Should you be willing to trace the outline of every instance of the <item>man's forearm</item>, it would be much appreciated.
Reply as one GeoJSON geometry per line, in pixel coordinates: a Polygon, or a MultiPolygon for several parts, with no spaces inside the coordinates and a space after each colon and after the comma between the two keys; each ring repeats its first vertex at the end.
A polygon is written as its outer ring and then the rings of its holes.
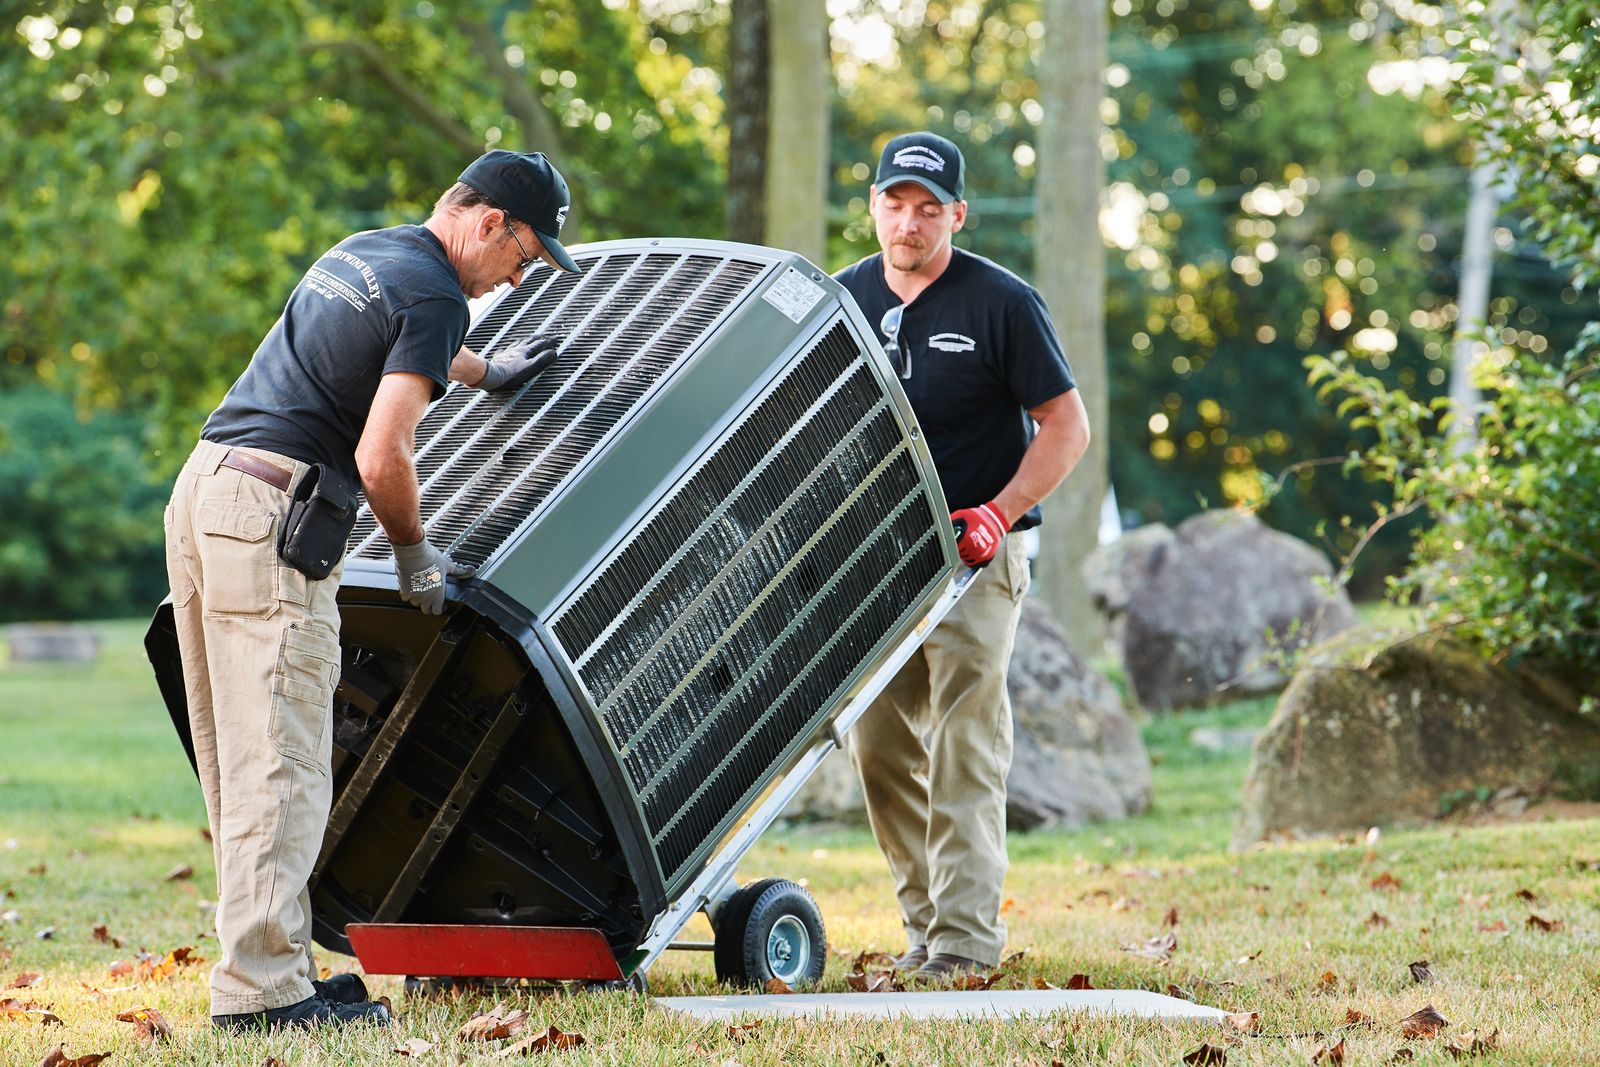
{"type": "Polygon", "coordinates": [[[460,382],[469,386],[476,386],[483,378],[487,370],[488,361],[467,348],[463,346],[453,358],[448,374],[449,380],[460,382]]]}
{"type": "Polygon", "coordinates": [[[1075,389],[1032,412],[1040,428],[1026,451],[1016,473],[994,502],[1013,523],[1057,488],[1082,458],[1090,442],[1087,415],[1075,389]]]}
{"type": "Polygon", "coordinates": [[[371,463],[361,471],[362,483],[370,508],[393,545],[410,545],[421,541],[424,535],[420,519],[420,493],[411,456],[397,453],[371,463]]]}

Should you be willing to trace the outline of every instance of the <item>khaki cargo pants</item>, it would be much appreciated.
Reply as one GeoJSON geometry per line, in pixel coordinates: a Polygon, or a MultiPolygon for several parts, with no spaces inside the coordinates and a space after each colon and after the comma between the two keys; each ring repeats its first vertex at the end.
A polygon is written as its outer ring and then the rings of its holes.
{"type": "MultiPolygon", "coordinates": [[[[251,475],[218,465],[230,448],[201,440],[182,470],[165,515],[167,563],[197,768],[208,812],[218,879],[216,924],[222,955],[211,974],[211,1012],[215,1015],[255,1012],[297,1003],[312,995],[311,914],[307,884],[324,835],[331,802],[331,705],[340,665],[339,616],[335,600],[342,565],[327,579],[314,582],[276,557],[277,532],[289,506],[289,494],[251,475]]],[[[307,465],[268,451],[245,449],[301,477],[307,465]]]]}
{"type": "Polygon", "coordinates": [[[993,560],[847,735],[852,760],[862,781],[870,824],[892,872],[909,944],[996,965],[1006,944],[1007,929],[1000,915],[1007,866],[1005,797],[1013,750],[1012,716],[1005,681],[1022,601],[1029,584],[1029,566],[1021,538],[1007,536],[993,560]]]}

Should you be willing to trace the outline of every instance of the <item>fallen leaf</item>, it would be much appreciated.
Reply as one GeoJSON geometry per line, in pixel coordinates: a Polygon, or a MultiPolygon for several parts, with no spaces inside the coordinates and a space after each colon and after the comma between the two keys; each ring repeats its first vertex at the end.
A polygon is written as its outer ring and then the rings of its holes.
{"type": "Polygon", "coordinates": [[[1392,1063],[1409,1062],[1414,1059],[1414,1051],[1408,1048],[1399,1048],[1392,1056],[1388,1062],[1392,1063]]]}
{"type": "Polygon", "coordinates": [[[147,1044],[152,1045],[171,1039],[173,1032],[170,1026],[161,1014],[153,1008],[139,1007],[116,1014],[116,1020],[135,1024],[138,1038],[147,1044]]]}
{"type": "Polygon", "coordinates": [[[19,974],[13,979],[7,988],[27,988],[39,984],[43,979],[43,974],[39,972],[24,972],[19,974]]]}
{"type": "Polygon", "coordinates": [[[174,867],[164,878],[165,881],[171,881],[186,880],[192,877],[194,872],[192,866],[185,863],[174,867]]]}
{"type": "Polygon", "coordinates": [[[1387,917],[1374,910],[1365,921],[1365,925],[1374,929],[1388,927],[1392,924],[1387,917]]]}
{"type": "Polygon", "coordinates": [[[408,1039],[400,1046],[394,1049],[394,1053],[399,1056],[413,1058],[421,1056],[434,1047],[431,1043],[421,1038],[414,1037],[408,1039]]]}
{"type": "Polygon", "coordinates": [[[580,1034],[562,1031],[552,1025],[544,1031],[525,1038],[520,1042],[508,1047],[497,1054],[497,1058],[506,1058],[526,1053],[550,1050],[562,1050],[579,1047],[585,1044],[585,1038],[580,1034]]]}
{"type": "Polygon", "coordinates": [[[505,1005],[497,1003],[490,1011],[473,1017],[457,1033],[457,1040],[488,1041],[499,1040],[516,1036],[526,1027],[529,1016],[525,1010],[519,1009],[508,1011],[505,1005]]]}
{"type": "Polygon", "coordinates": [[[1414,983],[1422,984],[1432,981],[1434,976],[1431,970],[1431,964],[1429,960],[1424,959],[1408,964],[1408,969],[1414,983]]]}
{"type": "Polygon", "coordinates": [[[996,970],[985,975],[971,973],[960,976],[953,985],[954,989],[965,991],[986,991],[1007,977],[1003,971],[996,970]]]}
{"type": "Polygon", "coordinates": [[[92,938],[97,942],[112,944],[113,948],[120,949],[123,944],[122,940],[109,935],[107,926],[105,924],[95,925],[92,931],[92,938]]]}
{"type": "Polygon", "coordinates": [[[1400,1021],[1399,1026],[1403,1035],[1409,1038],[1430,1038],[1436,1036],[1449,1025],[1448,1021],[1434,1009],[1432,1005],[1428,1005],[1400,1021]]]}
{"type": "Polygon", "coordinates": [[[793,994],[795,991],[790,985],[781,979],[774,977],[768,979],[765,984],[764,989],[767,994],[793,994]]]}
{"type": "Polygon", "coordinates": [[[1093,990],[1095,987],[1090,979],[1086,974],[1076,973],[1069,977],[1064,987],[1066,990],[1093,990]]]}
{"type": "Polygon", "coordinates": [[[1240,965],[1243,965],[1253,961],[1261,956],[1264,950],[1258,950],[1239,958],[1235,962],[1240,965]]]}
{"type": "Polygon", "coordinates": [[[1537,895],[1533,892],[1525,888],[1520,888],[1514,893],[1515,897],[1530,903],[1535,903],[1538,899],[1537,895]]]}
{"type": "Polygon", "coordinates": [[[57,1045],[50,1049],[40,1061],[38,1067],[95,1067],[109,1057],[111,1053],[90,1054],[75,1058],[69,1058],[66,1054],[63,1045],[57,1045]]]}
{"type": "Polygon", "coordinates": [[[136,970],[135,966],[131,961],[117,960],[111,963],[107,971],[111,976],[118,977],[131,974],[136,970]]]}
{"type": "Polygon", "coordinates": [[[153,955],[141,952],[140,961],[136,968],[137,974],[141,980],[154,981],[161,981],[169,978],[181,968],[198,965],[204,962],[203,957],[193,956],[194,946],[181,946],[170,951],[158,961],[153,955]]]}
{"type": "Polygon", "coordinates": [[[1344,1041],[1342,1037],[1336,1044],[1320,1046],[1313,1054],[1310,1062],[1315,1065],[1325,1063],[1335,1065],[1341,1065],[1344,1061],[1344,1041]]]}
{"type": "MultiPolygon", "coordinates": [[[[1031,987],[1037,990],[1055,990],[1059,988],[1046,980],[1042,977],[1036,975],[1031,978],[1031,987]]],[[[1087,977],[1075,974],[1074,978],[1080,978],[1087,983],[1087,977]]]]}
{"type": "Polygon", "coordinates": [[[1191,992],[1175,984],[1169,983],[1166,987],[1166,994],[1172,997],[1189,1001],[1194,1001],[1194,997],[1191,992]]]}
{"type": "Polygon", "coordinates": [[[63,1025],[61,1020],[49,1006],[38,1004],[32,1001],[23,1001],[9,997],[0,1000],[0,1017],[15,1022],[30,1022],[36,1019],[45,1025],[63,1025]]]}
{"type": "Polygon", "coordinates": [[[275,1057],[269,1055],[263,1062],[262,1067],[285,1067],[282,1061],[275,1057]]]}
{"type": "Polygon", "coordinates": [[[1163,924],[1168,927],[1176,927],[1179,922],[1179,915],[1177,907],[1173,906],[1168,909],[1163,918],[1163,924]]]}
{"type": "Polygon", "coordinates": [[[1339,982],[1335,973],[1330,970],[1322,973],[1318,979],[1316,989],[1317,993],[1330,994],[1337,991],[1339,982]]]}
{"type": "Polygon", "coordinates": [[[1531,912],[1524,923],[1528,927],[1548,933],[1557,933],[1564,931],[1564,921],[1559,919],[1549,920],[1531,912]]]}
{"type": "Polygon", "coordinates": [[[1352,1008],[1347,1010],[1342,1026],[1370,1026],[1374,1025],[1373,1021],[1371,1017],[1352,1008]]]}
{"type": "Polygon", "coordinates": [[[1166,935],[1151,938],[1140,944],[1128,944],[1121,946],[1122,951],[1145,957],[1164,961],[1170,959],[1172,953],[1176,951],[1178,943],[1175,933],[1169,931],[1166,935]]]}
{"type": "Polygon", "coordinates": [[[1474,1029],[1465,1032],[1444,1045],[1445,1050],[1457,1059],[1480,1055],[1498,1048],[1498,1029],[1485,1036],[1474,1029]]]}
{"type": "Polygon", "coordinates": [[[44,876],[47,872],[47,865],[43,863],[28,868],[28,874],[36,876],[44,876]]]}
{"type": "Polygon", "coordinates": [[[1381,890],[1398,890],[1403,887],[1401,881],[1388,871],[1384,871],[1370,882],[1371,888],[1381,890]]]}
{"type": "Polygon", "coordinates": [[[1504,934],[1509,932],[1508,925],[1504,919],[1500,919],[1492,924],[1480,923],[1477,928],[1478,932],[1483,933],[1504,934]]]}
{"type": "Polygon", "coordinates": [[[1004,958],[999,965],[999,969],[1008,969],[1024,960],[1028,953],[1028,949],[1024,948],[1004,958]]]}
{"type": "Polygon", "coordinates": [[[898,991],[896,972],[891,970],[866,973],[852,973],[845,976],[847,984],[853,991],[867,993],[898,991]]]}
{"type": "Polygon", "coordinates": [[[213,841],[212,833],[208,827],[199,827],[198,831],[201,837],[208,843],[213,841]]]}
{"type": "Polygon", "coordinates": [[[1226,1052],[1224,1048],[1204,1043],[1196,1049],[1184,1055],[1182,1062],[1193,1067],[1205,1067],[1205,1065],[1215,1065],[1219,1067],[1226,1064],[1226,1052]]]}
{"type": "Polygon", "coordinates": [[[1250,1011],[1252,1012],[1231,1013],[1226,1016],[1227,1023],[1237,1031],[1248,1034],[1254,1034],[1260,1032],[1260,1012],[1250,1011]]]}
{"type": "Polygon", "coordinates": [[[762,1022],[759,1018],[750,1022],[741,1024],[729,1024],[726,1028],[726,1034],[729,1039],[739,1043],[758,1033],[762,1022]]]}
{"type": "Polygon", "coordinates": [[[1014,898],[1008,897],[1003,902],[1000,911],[1001,914],[1005,914],[1011,911],[1015,904],[1014,898]]]}
{"type": "Polygon", "coordinates": [[[888,953],[875,951],[863,951],[853,958],[851,970],[862,974],[870,966],[876,966],[881,968],[894,969],[896,962],[896,958],[888,953]]]}

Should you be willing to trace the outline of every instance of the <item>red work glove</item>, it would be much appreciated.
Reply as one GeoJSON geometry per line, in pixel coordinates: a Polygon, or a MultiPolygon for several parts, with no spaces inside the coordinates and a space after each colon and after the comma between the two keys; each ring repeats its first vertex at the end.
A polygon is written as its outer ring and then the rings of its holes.
{"type": "Polygon", "coordinates": [[[1010,521],[993,501],[978,507],[958,510],[951,515],[952,522],[956,524],[958,553],[964,564],[973,567],[983,567],[994,557],[1002,539],[1010,528],[1010,521]]]}

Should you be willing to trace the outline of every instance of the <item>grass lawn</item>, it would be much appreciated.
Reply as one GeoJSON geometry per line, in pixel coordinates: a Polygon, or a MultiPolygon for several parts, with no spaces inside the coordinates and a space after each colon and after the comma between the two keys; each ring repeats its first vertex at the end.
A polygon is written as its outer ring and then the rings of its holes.
{"type": "MultiPolygon", "coordinates": [[[[1248,755],[1207,753],[1188,744],[1195,726],[1259,726],[1271,712],[1270,699],[1151,721],[1145,735],[1157,762],[1155,810],[1127,823],[1013,836],[1007,915],[1013,948],[1027,953],[1009,972],[1019,985],[1086,974],[1097,988],[1179,989],[1200,1002],[1259,1015],[1259,1033],[1226,1035],[1216,1027],[1063,1016],[1016,1023],[768,1022],[744,1035],[676,1017],[633,994],[551,996],[503,989],[501,999],[530,1011],[533,1023],[584,1035],[583,1048],[534,1055],[575,1063],[1101,1063],[1178,1064],[1205,1041],[1225,1049],[1226,1064],[1309,1063],[1320,1046],[1344,1038],[1345,1063],[1387,1063],[1403,1048],[1420,1064],[1457,1062],[1445,1046],[1469,1028],[1498,1032],[1498,1049],[1475,1057],[1485,1063],[1568,1064],[1600,1062],[1600,829],[1593,820],[1384,833],[1372,843],[1327,841],[1233,854],[1226,847],[1248,755]],[[1450,1024],[1436,1039],[1403,1039],[1398,1021],[1431,1004],[1450,1024]],[[1176,909],[1177,949],[1165,963],[1121,950],[1167,932],[1168,909],[1176,909]],[[1408,965],[1429,960],[1432,980],[1418,983],[1408,965]],[[1346,1026],[1351,1010],[1373,1020],[1346,1026]]],[[[371,980],[401,1013],[393,1030],[222,1038],[207,1025],[206,963],[154,981],[110,974],[112,962],[186,946],[214,959],[208,902],[215,890],[199,791],[164,712],[139,643],[143,623],[106,624],[106,651],[95,667],[0,666],[0,957],[0,984],[37,972],[38,982],[0,995],[52,1009],[61,1026],[0,1010],[0,1064],[34,1064],[61,1042],[69,1057],[111,1052],[108,1064],[396,1063],[407,1038],[432,1043],[418,1062],[445,1065],[491,1056],[502,1047],[457,1043],[454,1032],[493,999],[406,1000],[397,979],[371,980]],[[172,1024],[174,1037],[148,1050],[117,1012],[152,1006],[172,1024]],[[102,924],[121,948],[92,934],[102,924]],[[167,878],[185,864],[193,877],[167,878]]],[[[902,949],[886,868],[865,831],[797,829],[769,834],[741,871],[746,879],[775,874],[806,880],[822,906],[834,950],[823,987],[842,992],[849,957],[864,949],[902,949]]],[[[715,992],[708,954],[671,954],[649,975],[656,994],[715,992]]],[[[352,963],[329,955],[321,963],[341,970],[352,963]]]]}

